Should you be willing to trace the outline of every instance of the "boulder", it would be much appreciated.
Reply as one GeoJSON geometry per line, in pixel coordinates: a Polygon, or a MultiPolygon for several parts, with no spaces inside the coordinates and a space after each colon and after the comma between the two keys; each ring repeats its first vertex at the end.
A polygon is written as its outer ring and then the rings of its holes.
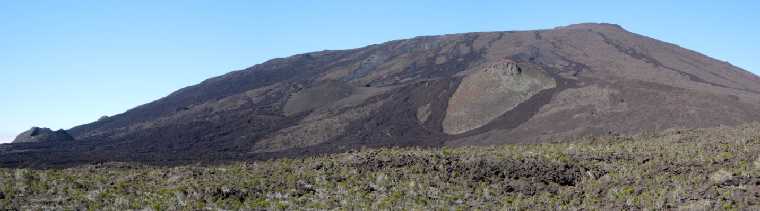
{"type": "Polygon", "coordinates": [[[31,129],[22,133],[18,135],[12,143],[27,143],[36,142],[59,141],[73,141],[74,139],[69,133],[62,129],[55,131],[50,130],[52,129],[46,128],[32,127],[31,129]]]}

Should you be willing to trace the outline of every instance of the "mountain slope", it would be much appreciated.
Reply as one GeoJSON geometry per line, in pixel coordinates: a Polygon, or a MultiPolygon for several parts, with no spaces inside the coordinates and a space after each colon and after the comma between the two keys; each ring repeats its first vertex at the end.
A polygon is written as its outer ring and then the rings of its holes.
{"type": "Polygon", "coordinates": [[[78,141],[74,143],[38,143],[4,146],[3,165],[60,164],[99,161],[134,161],[164,163],[235,159],[257,159],[343,151],[363,147],[400,146],[482,145],[508,143],[533,143],[584,135],[605,134],[627,134],[672,128],[691,128],[738,124],[760,120],[760,78],[744,70],[686,49],[627,31],[619,26],[610,24],[579,24],[547,30],[473,33],[419,37],[348,50],[314,52],[269,61],[244,70],[232,72],[177,91],[166,97],[115,116],[68,130],[78,141]]]}

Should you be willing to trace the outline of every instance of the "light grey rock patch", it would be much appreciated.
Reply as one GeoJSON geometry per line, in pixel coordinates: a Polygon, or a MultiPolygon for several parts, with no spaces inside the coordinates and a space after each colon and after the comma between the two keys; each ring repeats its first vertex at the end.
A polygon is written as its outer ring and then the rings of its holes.
{"type": "Polygon", "coordinates": [[[427,105],[421,106],[417,109],[416,116],[418,120],[421,124],[426,122],[431,114],[430,106],[431,106],[429,102],[427,105]]]}
{"type": "Polygon", "coordinates": [[[481,127],[512,109],[519,104],[542,90],[556,87],[556,82],[540,70],[523,70],[515,63],[509,60],[503,60],[496,62],[488,63],[483,65],[466,75],[450,99],[442,125],[444,132],[448,134],[460,134],[481,127]]]}

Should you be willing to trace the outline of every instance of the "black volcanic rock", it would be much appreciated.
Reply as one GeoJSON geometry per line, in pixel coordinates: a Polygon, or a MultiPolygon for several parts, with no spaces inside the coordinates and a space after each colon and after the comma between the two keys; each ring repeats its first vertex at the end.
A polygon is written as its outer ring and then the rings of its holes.
{"type": "Polygon", "coordinates": [[[64,130],[52,131],[51,129],[47,128],[32,127],[31,129],[20,134],[16,137],[12,143],[20,143],[43,142],[53,142],[68,141],[72,141],[75,139],[64,130]]]}
{"type": "Polygon", "coordinates": [[[162,163],[275,158],[338,152],[365,147],[407,146],[484,145],[511,143],[537,143],[579,136],[605,134],[630,134],[674,128],[695,128],[742,124],[760,120],[760,78],[745,70],[681,47],[627,31],[617,24],[575,24],[546,30],[469,33],[418,37],[345,50],[315,52],[274,59],[244,70],[236,71],[179,90],[165,97],[114,116],[67,130],[78,142],[42,142],[21,146],[7,146],[0,153],[0,165],[16,166],[28,164],[43,165],[45,160],[56,159],[56,165],[110,160],[162,163]]]}

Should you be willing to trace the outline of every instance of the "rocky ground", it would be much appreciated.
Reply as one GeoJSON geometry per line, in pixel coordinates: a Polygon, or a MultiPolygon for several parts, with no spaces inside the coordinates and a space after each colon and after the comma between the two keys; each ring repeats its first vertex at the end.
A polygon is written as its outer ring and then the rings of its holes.
{"type": "Polygon", "coordinates": [[[571,140],[557,140],[558,143],[427,149],[419,148],[372,149],[325,156],[219,165],[150,166],[122,163],[109,163],[61,169],[0,169],[0,209],[134,209],[172,210],[225,209],[283,209],[316,210],[339,208],[354,209],[448,209],[467,210],[475,208],[488,210],[505,209],[617,210],[662,209],[709,210],[760,209],[760,123],[741,126],[691,130],[670,130],[659,134],[647,133],[631,136],[582,137],[571,140]]]}

